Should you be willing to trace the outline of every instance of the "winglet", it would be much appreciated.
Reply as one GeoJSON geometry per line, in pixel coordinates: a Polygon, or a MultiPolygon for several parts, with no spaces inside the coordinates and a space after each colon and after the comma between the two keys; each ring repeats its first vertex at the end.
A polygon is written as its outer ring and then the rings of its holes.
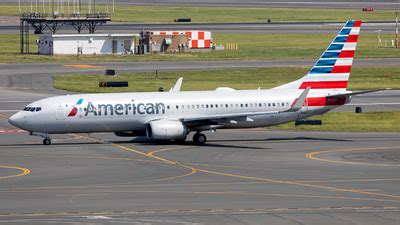
{"type": "Polygon", "coordinates": [[[306,88],[299,97],[300,98],[297,98],[293,104],[290,109],[286,110],[286,112],[295,112],[301,109],[303,105],[306,100],[308,94],[311,87],[306,87],[306,88]]]}
{"type": "Polygon", "coordinates": [[[176,82],[173,88],[170,89],[170,92],[179,92],[181,88],[183,80],[183,77],[180,77],[176,82]]]}

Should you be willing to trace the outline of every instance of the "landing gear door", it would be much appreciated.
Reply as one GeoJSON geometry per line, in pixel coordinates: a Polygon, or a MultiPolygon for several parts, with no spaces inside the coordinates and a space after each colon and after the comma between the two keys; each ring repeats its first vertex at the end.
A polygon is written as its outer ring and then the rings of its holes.
{"type": "Polygon", "coordinates": [[[57,110],[56,115],[56,119],[59,120],[64,120],[66,119],[65,108],[60,105],[57,110]]]}

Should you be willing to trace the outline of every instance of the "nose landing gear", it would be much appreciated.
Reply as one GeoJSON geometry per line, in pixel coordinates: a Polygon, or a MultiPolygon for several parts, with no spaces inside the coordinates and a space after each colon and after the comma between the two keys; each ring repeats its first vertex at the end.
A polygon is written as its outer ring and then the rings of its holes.
{"type": "Polygon", "coordinates": [[[202,145],[205,144],[205,143],[207,140],[206,136],[203,134],[199,132],[197,132],[193,137],[193,142],[198,145],[202,145]]]}
{"type": "Polygon", "coordinates": [[[51,140],[52,139],[46,138],[43,140],[43,144],[46,145],[51,145],[51,140]]]}
{"type": "Polygon", "coordinates": [[[43,145],[51,145],[51,140],[49,134],[45,133],[35,132],[31,132],[30,135],[33,136],[38,136],[44,138],[43,141],[43,145]]]}

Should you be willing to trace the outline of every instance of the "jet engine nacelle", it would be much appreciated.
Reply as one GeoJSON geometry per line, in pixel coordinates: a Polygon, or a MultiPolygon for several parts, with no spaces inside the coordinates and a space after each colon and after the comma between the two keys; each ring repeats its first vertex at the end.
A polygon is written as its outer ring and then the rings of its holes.
{"type": "Polygon", "coordinates": [[[156,120],[158,121],[153,121],[147,124],[146,129],[146,134],[149,139],[154,140],[176,140],[183,139],[185,138],[187,134],[187,130],[183,123],[179,121],[163,120],[156,120]]]}

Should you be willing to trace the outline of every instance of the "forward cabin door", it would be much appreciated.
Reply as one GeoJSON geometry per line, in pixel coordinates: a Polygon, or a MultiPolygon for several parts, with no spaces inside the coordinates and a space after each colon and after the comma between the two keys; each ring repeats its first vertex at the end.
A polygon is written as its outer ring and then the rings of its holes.
{"type": "Polygon", "coordinates": [[[56,119],[59,120],[65,120],[66,118],[66,113],[65,108],[61,105],[60,105],[57,110],[56,113],[56,119]]]}

